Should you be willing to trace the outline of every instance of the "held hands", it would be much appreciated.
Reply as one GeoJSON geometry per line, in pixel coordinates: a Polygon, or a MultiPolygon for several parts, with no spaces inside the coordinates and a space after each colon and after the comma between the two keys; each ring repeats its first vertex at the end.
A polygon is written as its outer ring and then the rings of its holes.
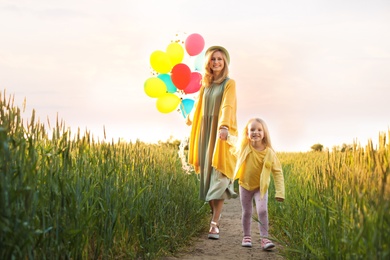
{"type": "Polygon", "coordinates": [[[227,140],[229,132],[228,133],[228,128],[226,127],[222,127],[219,129],[219,133],[218,135],[221,140],[227,140]]]}
{"type": "Polygon", "coordinates": [[[283,202],[284,200],[285,199],[281,198],[276,197],[276,200],[279,202],[283,202]]]}

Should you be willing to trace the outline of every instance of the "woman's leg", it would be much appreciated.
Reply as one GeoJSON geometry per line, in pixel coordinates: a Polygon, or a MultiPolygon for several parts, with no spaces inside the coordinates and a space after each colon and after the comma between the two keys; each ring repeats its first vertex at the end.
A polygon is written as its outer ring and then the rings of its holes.
{"type": "Polygon", "coordinates": [[[240,198],[242,209],[242,223],[244,236],[251,236],[251,224],[253,201],[252,203],[253,197],[253,192],[249,191],[244,188],[240,186],[239,187],[240,198]]]}
{"type": "Polygon", "coordinates": [[[259,222],[260,235],[263,237],[268,237],[268,229],[269,225],[268,218],[268,192],[267,192],[262,199],[260,195],[260,190],[257,190],[254,195],[255,199],[257,213],[260,223],[259,222]]]}
{"type": "Polygon", "coordinates": [[[220,199],[222,200],[213,200],[209,202],[212,207],[213,214],[211,223],[210,224],[210,228],[208,236],[209,239],[219,239],[219,221],[222,209],[224,202],[224,200],[220,199]]]}
{"type": "Polygon", "coordinates": [[[212,206],[213,215],[212,220],[213,221],[219,224],[219,221],[221,214],[224,202],[224,200],[222,199],[220,200],[214,200],[210,201],[210,205],[212,206]]]}

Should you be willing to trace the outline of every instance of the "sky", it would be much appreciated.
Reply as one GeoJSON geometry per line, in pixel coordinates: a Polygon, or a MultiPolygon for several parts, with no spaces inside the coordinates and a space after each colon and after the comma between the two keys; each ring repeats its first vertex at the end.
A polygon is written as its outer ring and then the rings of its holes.
{"type": "MultiPolygon", "coordinates": [[[[390,128],[390,2],[386,0],[293,0],[289,1],[239,0],[200,0],[196,1],[178,0],[110,0],[70,0],[64,1],[42,0],[0,0],[0,88],[3,96],[12,96],[16,106],[21,107],[26,99],[26,109],[22,116],[28,119],[33,109],[42,123],[54,125],[58,117],[74,133],[87,130],[97,139],[155,142],[167,140],[171,137],[181,140],[189,135],[190,130],[180,112],[162,113],[156,109],[156,99],[148,96],[144,90],[144,82],[153,75],[150,63],[150,54],[157,50],[164,50],[174,40],[184,40],[193,33],[201,34],[205,42],[205,48],[214,45],[223,45],[230,53],[230,77],[236,81],[238,109],[237,114],[239,131],[251,117],[260,117],[267,122],[274,150],[287,152],[310,151],[312,145],[321,143],[326,149],[356,142],[364,146],[370,138],[375,144],[380,133],[387,133],[390,128]]],[[[187,55],[183,62],[191,63],[193,58],[187,55]]]]}

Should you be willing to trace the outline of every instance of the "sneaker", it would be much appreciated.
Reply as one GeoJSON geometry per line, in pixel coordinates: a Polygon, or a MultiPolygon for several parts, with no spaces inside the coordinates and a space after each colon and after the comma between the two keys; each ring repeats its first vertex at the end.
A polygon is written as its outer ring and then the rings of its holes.
{"type": "Polygon", "coordinates": [[[242,242],[242,247],[252,247],[251,238],[250,236],[244,236],[242,242]]]}
{"type": "Polygon", "coordinates": [[[268,239],[265,238],[261,239],[261,248],[264,250],[269,250],[275,247],[275,245],[268,239]]]}

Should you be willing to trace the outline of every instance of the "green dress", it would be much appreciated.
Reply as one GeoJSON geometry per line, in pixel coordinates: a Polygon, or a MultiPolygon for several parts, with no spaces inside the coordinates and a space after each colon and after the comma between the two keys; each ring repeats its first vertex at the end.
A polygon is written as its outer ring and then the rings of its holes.
{"type": "Polygon", "coordinates": [[[224,175],[212,167],[212,160],[214,149],[218,135],[218,117],[225,85],[228,80],[227,78],[220,84],[214,84],[209,87],[205,88],[203,99],[204,110],[201,122],[201,126],[199,142],[199,153],[200,175],[200,189],[199,198],[205,201],[234,198],[238,196],[234,191],[234,187],[232,181],[224,175]]]}

